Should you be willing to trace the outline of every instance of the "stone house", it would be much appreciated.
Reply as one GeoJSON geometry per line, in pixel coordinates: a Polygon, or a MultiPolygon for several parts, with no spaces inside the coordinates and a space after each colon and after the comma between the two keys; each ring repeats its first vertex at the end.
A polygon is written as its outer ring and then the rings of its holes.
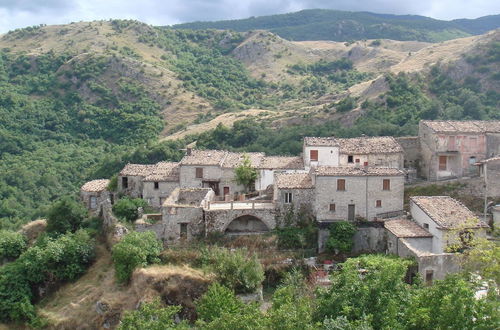
{"type": "Polygon", "coordinates": [[[360,166],[385,167],[403,169],[404,163],[404,153],[400,144],[392,137],[369,137],[347,138],[323,137],[324,138],[312,137],[306,137],[304,139],[303,154],[306,168],[318,166],[348,166],[353,167],[360,166]]]}
{"type": "MultiPolygon", "coordinates": [[[[223,162],[222,161],[221,168],[222,174],[220,182],[221,190],[222,188],[221,195],[225,198],[233,198],[234,194],[244,193],[246,189],[243,185],[238,184],[236,181],[235,169],[240,166],[243,162],[245,157],[248,157],[250,161],[251,167],[257,170],[257,172],[265,157],[265,153],[260,153],[250,152],[246,153],[234,152],[227,152],[223,162]]],[[[254,187],[250,189],[253,191],[257,189],[257,182],[255,182],[254,187]]]]}
{"type": "Polygon", "coordinates": [[[255,187],[257,191],[263,191],[267,189],[274,184],[275,174],[280,173],[288,173],[305,172],[304,163],[303,158],[299,156],[294,157],[276,156],[265,156],[258,168],[258,176],[255,187]]]}
{"type": "Polygon", "coordinates": [[[311,171],[313,184],[315,188],[315,199],[313,203],[318,222],[325,221],[347,220],[353,221],[357,218],[362,218],[369,221],[379,218],[387,218],[396,216],[403,213],[404,173],[396,168],[356,167],[342,167],[320,166],[311,171]]]}
{"type": "Polygon", "coordinates": [[[211,188],[217,196],[221,196],[221,187],[220,183],[222,176],[222,163],[227,155],[227,151],[215,150],[196,150],[188,149],[186,154],[180,162],[179,179],[181,188],[211,188]]]}
{"type": "Polygon", "coordinates": [[[97,180],[93,180],[86,183],[81,187],[80,192],[80,198],[85,206],[93,216],[98,216],[101,212],[101,205],[106,199],[110,198],[110,194],[107,188],[111,180],[105,179],[99,179],[97,180]]]}
{"type": "Polygon", "coordinates": [[[142,194],[144,199],[148,202],[148,204],[154,208],[159,209],[168,196],[179,186],[179,164],[175,162],[160,162],[155,165],[150,174],[144,177],[143,182],[143,190],[142,194]]]}
{"type": "Polygon", "coordinates": [[[483,181],[486,189],[486,193],[487,197],[500,197],[500,157],[494,157],[483,160],[477,163],[479,174],[483,181]]]}
{"type": "Polygon", "coordinates": [[[476,174],[476,170],[474,166],[477,162],[500,154],[500,121],[421,121],[419,125],[419,135],[421,150],[421,168],[420,175],[429,180],[435,180],[472,175],[476,174]]]}
{"type": "Polygon", "coordinates": [[[154,170],[156,165],[128,164],[119,172],[118,176],[117,189],[119,194],[127,195],[133,198],[143,198],[143,181],[145,177],[151,174],[154,170]]]}
{"type": "Polygon", "coordinates": [[[280,173],[275,175],[274,192],[273,196],[276,207],[282,215],[289,211],[292,206],[295,210],[303,208],[312,210],[312,206],[315,199],[315,188],[313,184],[311,175],[308,173],[280,173]]]}
{"type": "Polygon", "coordinates": [[[430,252],[438,254],[445,252],[451,245],[466,243],[470,235],[485,237],[488,225],[482,221],[464,205],[458,201],[448,196],[415,196],[410,198],[410,210],[412,217],[417,224],[433,235],[432,246],[430,252]]]}

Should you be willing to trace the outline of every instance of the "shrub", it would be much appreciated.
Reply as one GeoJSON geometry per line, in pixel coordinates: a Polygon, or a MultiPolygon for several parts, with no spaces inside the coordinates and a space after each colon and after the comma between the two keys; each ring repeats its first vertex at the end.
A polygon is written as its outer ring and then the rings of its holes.
{"type": "Polygon", "coordinates": [[[255,182],[258,176],[257,170],[254,168],[252,166],[249,156],[245,154],[242,162],[235,170],[235,179],[237,183],[244,186],[247,192],[255,182]]]}
{"type": "Polygon", "coordinates": [[[62,234],[68,232],[66,231],[74,232],[80,228],[84,219],[87,215],[87,211],[83,205],[68,197],[64,197],[52,204],[48,212],[47,219],[47,233],[62,234]]]}
{"type": "Polygon", "coordinates": [[[135,199],[131,199],[127,197],[121,199],[114,204],[112,209],[114,214],[119,218],[124,221],[132,222],[136,220],[139,216],[138,209],[140,207],[144,208],[148,206],[147,202],[139,198],[135,199]]]}
{"type": "Polygon", "coordinates": [[[157,239],[155,233],[151,231],[147,231],[145,232],[132,232],[128,234],[118,243],[112,248],[112,258],[115,264],[116,277],[119,282],[124,283],[128,281],[135,268],[140,267],[144,267],[152,263],[156,263],[160,261],[159,256],[162,249],[162,245],[157,239]]]}
{"type": "Polygon", "coordinates": [[[155,299],[152,303],[143,303],[138,310],[125,312],[122,318],[118,329],[123,330],[148,329],[153,329],[190,328],[183,322],[176,325],[175,316],[181,310],[181,306],[169,306],[163,307],[159,299],[155,299]]]}
{"type": "Polygon", "coordinates": [[[3,259],[11,260],[17,258],[26,248],[26,237],[18,232],[14,232],[5,230],[0,230],[0,264],[3,259]]]}
{"type": "Polygon", "coordinates": [[[327,249],[333,252],[336,251],[343,252],[345,253],[350,252],[353,246],[353,237],[356,231],[356,227],[352,223],[345,221],[339,221],[331,224],[329,228],[329,237],[326,243],[327,249]]]}
{"type": "Polygon", "coordinates": [[[232,251],[224,248],[213,248],[205,250],[202,256],[202,264],[216,275],[218,282],[227,287],[237,292],[253,292],[259,287],[264,279],[264,272],[261,264],[255,255],[250,255],[246,249],[236,249],[232,251]]]}
{"type": "Polygon", "coordinates": [[[208,290],[196,303],[196,310],[199,319],[208,322],[210,322],[220,317],[224,314],[234,314],[243,308],[243,302],[236,297],[233,291],[217,283],[215,283],[210,286],[208,290]]]}
{"type": "Polygon", "coordinates": [[[316,247],[317,241],[317,226],[314,225],[315,220],[310,211],[301,207],[297,212],[292,206],[286,212],[283,217],[276,218],[278,225],[275,231],[278,239],[277,242],[279,248],[284,249],[311,248],[316,247]]]}

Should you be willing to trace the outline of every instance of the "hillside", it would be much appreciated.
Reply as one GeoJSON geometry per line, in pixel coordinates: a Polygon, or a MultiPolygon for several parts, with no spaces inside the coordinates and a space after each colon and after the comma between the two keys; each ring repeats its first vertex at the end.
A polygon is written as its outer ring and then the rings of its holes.
{"type": "Polygon", "coordinates": [[[253,17],[245,19],[208,22],[196,22],[173,25],[173,29],[214,29],[233,30],[241,32],[255,30],[268,30],[288,40],[324,40],[343,41],[369,39],[413,40],[417,41],[436,42],[472,35],[482,34],[500,27],[500,15],[494,15],[473,19],[460,19],[449,21],[438,20],[423,16],[409,15],[399,15],[379,14],[367,12],[353,12],[319,9],[311,9],[287,14],[253,17]]]}
{"type": "Polygon", "coordinates": [[[195,139],[191,134],[199,135],[222,124],[228,126],[247,117],[264,126],[260,141],[253,132],[244,142],[237,145],[227,135],[224,141],[213,141],[213,137],[198,137],[208,145],[228,148],[261,149],[271,153],[297,153],[302,134],[330,135],[388,134],[401,135],[414,134],[419,118],[498,118],[498,52],[499,32],[436,43],[379,39],[352,42],[316,41],[289,41],[267,31],[248,32],[172,30],[155,27],[134,21],[112,20],[54,26],[38,26],[12,31],[0,37],[0,137],[4,142],[0,147],[0,217],[2,227],[15,228],[27,221],[44,215],[47,205],[57,197],[77,191],[80,184],[91,178],[109,177],[127,162],[152,162],[178,159],[184,146],[195,139]],[[158,136],[168,141],[157,145],[158,136]]]}

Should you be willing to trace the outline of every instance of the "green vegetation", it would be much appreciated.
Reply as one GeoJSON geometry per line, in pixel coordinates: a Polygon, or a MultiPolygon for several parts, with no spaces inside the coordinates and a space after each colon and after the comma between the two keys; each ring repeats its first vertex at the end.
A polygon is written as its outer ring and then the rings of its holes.
{"type": "Polygon", "coordinates": [[[413,40],[435,42],[467,36],[471,34],[481,34],[499,27],[499,15],[488,16],[472,20],[463,20],[443,21],[421,16],[377,14],[366,12],[351,12],[321,9],[311,9],[287,14],[253,17],[245,19],[210,22],[198,22],[179,24],[172,26],[178,29],[220,29],[240,31],[260,30],[265,29],[277,34],[286,39],[293,40],[325,40],[344,41],[374,39],[413,40]]]}
{"type": "Polygon", "coordinates": [[[157,240],[155,233],[151,231],[144,232],[132,232],[128,234],[119,242],[112,247],[112,257],[115,267],[117,280],[121,283],[125,283],[128,282],[134,270],[139,267],[144,267],[149,264],[156,263],[161,260],[157,257],[161,254],[162,247],[161,243],[157,240]]]}
{"type": "Polygon", "coordinates": [[[132,199],[128,197],[123,197],[113,205],[112,209],[114,214],[122,221],[131,222],[135,221],[139,217],[138,208],[145,208],[149,206],[146,201],[140,198],[132,199]]]}
{"type": "Polygon", "coordinates": [[[47,213],[47,225],[46,232],[53,234],[63,234],[67,232],[74,232],[80,228],[81,228],[84,220],[87,216],[87,211],[82,204],[68,197],[64,197],[58,201],[53,203],[47,213]]]}
{"type": "Polygon", "coordinates": [[[149,329],[154,330],[170,329],[174,328],[178,329],[185,328],[189,328],[185,322],[177,323],[175,321],[175,317],[181,309],[181,306],[169,306],[163,307],[158,298],[152,302],[148,303],[142,303],[139,309],[134,311],[127,311],[122,318],[118,329],[123,330],[149,329]]]}
{"type": "Polygon", "coordinates": [[[235,168],[235,179],[237,183],[244,186],[247,192],[254,185],[258,175],[257,169],[253,168],[249,157],[245,154],[242,162],[239,166],[235,168]]]}
{"type": "Polygon", "coordinates": [[[318,230],[313,216],[310,210],[303,208],[295,209],[294,207],[290,207],[284,214],[276,217],[277,225],[276,230],[274,230],[277,236],[277,246],[282,249],[314,249],[317,245],[318,230]]]}
{"type": "Polygon", "coordinates": [[[4,230],[0,230],[0,265],[2,260],[13,260],[17,258],[27,247],[26,237],[20,233],[4,230]]]}
{"type": "Polygon", "coordinates": [[[235,296],[232,290],[216,282],[210,286],[206,293],[196,302],[196,311],[198,315],[198,319],[206,322],[210,322],[221,317],[225,314],[236,314],[239,310],[244,308],[244,303],[235,296]]]}
{"type": "Polygon", "coordinates": [[[37,322],[34,300],[38,293],[38,289],[48,284],[74,280],[84,272],[87,267],[94,259],[94,242],[86,231],[80,230],[79,231],[62,235],[55,239],[47,236],[39,240],[36,245],[23,252],[18,259],[0,268],[0,321],[4,322],[13,321],[26,321],[37,322]]]}
{"type": "Polygon", "coordinates": [[[356,226],[349,222],[345,221],[341,221],[333,223],[329,226],[329,235],[328,239],[326,243],[326,247],[329,251],[333,252],[338,251],[338,252],[347,253],[351,251],[354,243],[353,237],[356,232],[356,226]]]}

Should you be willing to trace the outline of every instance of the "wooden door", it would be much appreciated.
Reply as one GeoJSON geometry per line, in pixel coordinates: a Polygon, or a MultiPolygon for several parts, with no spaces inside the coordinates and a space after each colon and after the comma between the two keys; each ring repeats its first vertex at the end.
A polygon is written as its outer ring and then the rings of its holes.
{"type": "Polygon", "coordinates": [[[439,156],[439,170],[441,171],[445,171],[447,168],[447,156],[439,156]]]}
{"type": "Polygon", "coordinates": [[[354,221],[355,219],[355,205],[353,204],[349,204],[348,207],[348,220],[350,221],[354,221]]]}

